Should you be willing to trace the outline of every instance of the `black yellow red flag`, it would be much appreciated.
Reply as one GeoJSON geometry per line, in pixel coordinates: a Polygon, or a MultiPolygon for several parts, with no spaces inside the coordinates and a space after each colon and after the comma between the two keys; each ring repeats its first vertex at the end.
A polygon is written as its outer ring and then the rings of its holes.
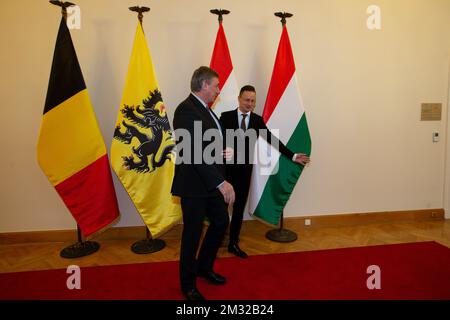
{"type": "Polygon", "coordinates": [[[37,155],[39,165],[64,202],[79,226],[84,236],[88,237],[112,224],[119,216],[117,200],[114,188],[105,144],[94,113],[69,31],[64,18],[62,18],[59,29],[55,47],[46,100],[38,138],[37,155]]]}

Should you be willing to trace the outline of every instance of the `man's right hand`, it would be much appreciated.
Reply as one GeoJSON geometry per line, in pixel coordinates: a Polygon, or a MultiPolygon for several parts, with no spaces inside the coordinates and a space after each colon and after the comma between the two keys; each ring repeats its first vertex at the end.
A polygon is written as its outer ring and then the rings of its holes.
{"type": "Polygon", "coordinates": [[[235,193],[233,188],[231,184],[226,181],[224,181],[224,182],[219,188],[219,190],[222,194],[226,203],[233,203],[235,200],[235,193]]]}

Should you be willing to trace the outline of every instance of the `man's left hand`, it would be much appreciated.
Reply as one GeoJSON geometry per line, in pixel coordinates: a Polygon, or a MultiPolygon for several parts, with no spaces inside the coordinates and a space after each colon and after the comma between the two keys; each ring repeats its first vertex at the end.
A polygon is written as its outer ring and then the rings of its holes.
{"type": "Polygon", "coordinates": [[[222,154],[226,161],[230,161],[233,157],[234,153],[234,149],[230,147],[227,147],[226,149],[222,151],[222,154]]]}

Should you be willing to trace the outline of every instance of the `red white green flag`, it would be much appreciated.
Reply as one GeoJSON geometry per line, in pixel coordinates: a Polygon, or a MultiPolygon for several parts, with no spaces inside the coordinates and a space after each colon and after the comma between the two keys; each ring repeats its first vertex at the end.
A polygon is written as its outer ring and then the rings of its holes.
{"type": "MultiPolygon", "coordinates": [[[[286,26],[284,24],[269,88],[264,108],[263,118],[267,126],[281,141],[286,142],[289,149],[295,152],[310,155],[311,149],[311,141],[304,108],[299,91],[295,65],[290,42],[286,26]]],[[[258,151],[254,153],[258,158],[253,166],[252,179],[249,196],[249,211],[256,218],[273,225],[278,225],[284,208],[303,170],[303,166],[295,163],[290,159],[280,156],[279,152],[267,144],[265,140],[259,137],[257,144],[258,151]],[[265,153],[264,150],[271,150],[265,153]]]]}

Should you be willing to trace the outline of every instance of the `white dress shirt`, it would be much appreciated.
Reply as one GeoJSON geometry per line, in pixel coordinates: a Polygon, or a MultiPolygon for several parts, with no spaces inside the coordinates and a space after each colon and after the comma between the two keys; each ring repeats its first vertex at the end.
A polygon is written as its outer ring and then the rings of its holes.
{"type": "MultiPolygon", "coordinates": [[[[244,113],[239,109],[237,110],[238,116],[238,127],[240,128],[241,123],[242,121],[243,115],[244,113]]],[[[246,112],[245,124],[247,129],[249,128],[249,124],[251,113],[252,112],[248,112],[247,114],[246,112]]]]}

